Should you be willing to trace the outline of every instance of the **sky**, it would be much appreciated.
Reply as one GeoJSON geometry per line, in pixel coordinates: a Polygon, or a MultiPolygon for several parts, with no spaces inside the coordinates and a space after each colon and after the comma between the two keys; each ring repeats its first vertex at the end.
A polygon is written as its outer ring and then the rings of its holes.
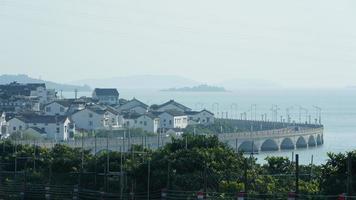
{"type": "Polygon", "coordinates": [[[0,0],[0,74],[27,74],[34,77],[60,82],[69,82],[83,79],[152,74],[157,75],[177,75],[208,83],[212,83],[230,79],[243,79],[268,80],[289,87],[342,87],[356,84],[356,1],[352,0],[243,0],[175,0],[50,0],[0,0]]]}

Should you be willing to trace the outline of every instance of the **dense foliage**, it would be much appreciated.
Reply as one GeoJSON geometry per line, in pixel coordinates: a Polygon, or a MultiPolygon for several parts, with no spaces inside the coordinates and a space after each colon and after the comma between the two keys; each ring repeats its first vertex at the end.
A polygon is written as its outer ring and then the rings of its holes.
{"type": "MultiPolygon", "coordinates": [[[[228,145],[220,142],[216,137],[194,136],[187,134],[156,150],[145,149],[141,146],[132,146],[131,151],[125,153],[104,151],[93,155],[90,150],[83,150],[79,148],[71,148],[61,145],[55,145],[52,149],[30,146],[16,145],[8,140],[0,143],[1,183],[16,181],[31,183],[71,185],[78,184],[84,188],[107,191],[120,191],[142,193],[149,187],[152,192],[165,188],[177,191],[207,191],[223,193],[234,193],[245,189],[251,194],[284,194],[295,189],[295,163],[286,158],[278,157],[267,157],[265,164],[258,164],[255,158],[234,152],[228,145]]],[[[302,194],[326,194],[331,195],[346,192],[347,181],[347,154],[329,154],[329,160],[324,164],[319,166],[311,165],[301,165],[299,187],[302,194]]],[[[352,165],[356,167],[356,151],[351,152],[352,165]]],[[[352,175],[356,175],[356,168],[352,168],[352,175]]],[[[356,184],[354,180],[352,187],[355,188],[356,184]]]]}

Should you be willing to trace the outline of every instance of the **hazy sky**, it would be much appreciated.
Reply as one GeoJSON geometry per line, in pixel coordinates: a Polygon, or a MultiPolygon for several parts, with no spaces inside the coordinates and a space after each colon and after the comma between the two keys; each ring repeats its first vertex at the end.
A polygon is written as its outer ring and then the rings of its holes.
{"type": "Polygon", "coordinates": [[[233,0],[159,0],[0,0],[0,74],[9,73],[25,73],[35,77],[62,82],[90,78],[101,78],[142,74],[171,74],[180,75],[200,81],[211,82],[235,78],[271,80],[286,86],[342,86],[356,84],[356,0],[350,0],[247,0],[243,1],[233,0]]]}

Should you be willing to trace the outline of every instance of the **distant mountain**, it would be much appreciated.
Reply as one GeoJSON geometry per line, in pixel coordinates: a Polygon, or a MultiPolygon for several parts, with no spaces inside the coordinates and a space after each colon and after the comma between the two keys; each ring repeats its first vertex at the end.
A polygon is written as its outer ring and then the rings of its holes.
{"type": "Polygon", "coordinates": [[[190,87],[173,88],[162,90],[160,91],[173,92],[227,92],[224,87],[211,86],[205,84],[201,85],[190,87]]]}
{"type": "Polygon", "coordinates": [[[171,75],[139,75],[135,76],[130,76],[116,77],[104,79],[88,79],[71,82],[74,84],[87,84],[93,88],[98,87],[113,87],[121,89],[160,89],[169,88],[182,87],[201,84],[199,82],[183,77],[171,75]]]}
{"type": "Polygon", "coordinates": [[[67,91],[73,91],[76,89],[79,91],[85,91],[83,92],[90,91],[91,91],[91,88],[87,85],[81,85],[83,86],[68,84],[62,84],[44,80],[32,78],[27,75],[22,74],[16,75],[10,75],[4,74],[6,75],[0,75],[0,84],[7,84],[15,81],[19,83],[45,83],[47,88],[52,89],[67,91]]]}

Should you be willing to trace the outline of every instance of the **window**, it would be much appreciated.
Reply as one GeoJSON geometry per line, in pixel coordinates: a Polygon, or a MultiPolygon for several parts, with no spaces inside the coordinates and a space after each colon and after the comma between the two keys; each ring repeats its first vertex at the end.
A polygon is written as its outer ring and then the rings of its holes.
{"type": "Polygon", "coordinates": [[[60,128],[58,126],[56,129],[56,133],[60,133],[60,128]]]}
{"type": "Polygon", "coordinates": [[[134,120],[134,123],[137,124],[137,120],[134,120]]]}
{"type": "Polygon", "coordinates": [[[20,130],[22,130],[22,126],[20,124],[19,129],[20,130]]]}
{"type": "Polygon", "coordinates": [[[172,120],[169,120],[169,124],[171,125],[172,124],[172,120]]]}
{"type": "Polygon", "coordinates": [[[64,110],[64,107],[60,107],[60,112],[64,112],[65,108],[64,110]]]}
{"type": "Polygon", "coordinates": [[[93,116],[93,114],[91,113],[89,113],[89,118],[92,118],[93,116]]]}
{"type": "Polygon", "coordinates": [[[89,126],[93,126],[93,121],[89,121],[89,126]]]}
{"type": "Polygon", "coordinates": [[[16,131],[16,127],[13,127],[13,130],[16,131]]]}
{"type": "Polygon", "coordinates": [[[51,112],[51,107],[46,107],[46,112],[51,112]]]}
{"type": "Polygon", "coordinates": [[[144,122],[140,121],[140,125],[141,124],[144,122]]]}
{"type": "Polygon", "coordinates": [[[147,126],[147,122],[145,120],[144,122],[144,126],[147,126]]]}
{"type": "Polygon", "coordinates": [[[208,116],[206,120],[208,122],[210,122],[210,118],[208,116]]]}

